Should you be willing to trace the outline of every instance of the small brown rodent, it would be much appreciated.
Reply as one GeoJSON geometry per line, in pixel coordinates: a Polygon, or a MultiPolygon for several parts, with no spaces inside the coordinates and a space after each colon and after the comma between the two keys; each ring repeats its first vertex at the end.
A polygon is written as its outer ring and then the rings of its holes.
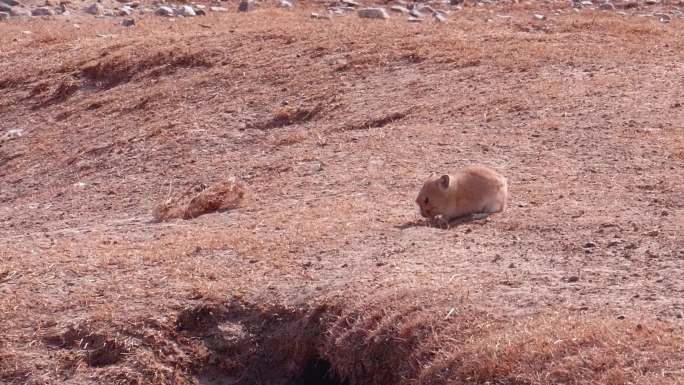
{"type": "Polygon", "coordinates": [[[506,208],[508,193],[507,181],[505,177],[493,170],[483,165],[472,165],[464,168],[452,175],[442,175],[432,174],[424,184],[418,195],[416,202],[419,206],[421,215],[426,218],[432,219],[439,215],[446,221],[472,214],[501,212],[506,208]]]}

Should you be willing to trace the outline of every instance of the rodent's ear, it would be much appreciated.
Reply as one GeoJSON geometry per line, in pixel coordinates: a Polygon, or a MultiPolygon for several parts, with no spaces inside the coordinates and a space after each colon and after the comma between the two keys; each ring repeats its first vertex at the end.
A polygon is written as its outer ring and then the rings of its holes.
{"type": "Polygon", "coordinates": [[[450,176],[445,174],[446,175],[442,175],[439,179],[439,184],[443,189],[447,189],[449,186],[450,180],[450,176]]]}

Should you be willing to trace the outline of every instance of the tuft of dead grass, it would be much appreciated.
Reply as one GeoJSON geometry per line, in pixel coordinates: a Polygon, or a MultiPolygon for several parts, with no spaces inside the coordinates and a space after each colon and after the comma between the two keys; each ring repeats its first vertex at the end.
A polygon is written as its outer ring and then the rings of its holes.
{"type": "Polygon", "coordinates": [[[194,195],[170,198],[155,207],[152,213],[154,220],[158,222],[166,221],[177,218],[187,219],[192,219],[207,213],[232,209],[238,207],[244,197],[245,191],[241,184],[234,177],[227,180],[213,185],[209,187],[200,186],[194,195]]]}

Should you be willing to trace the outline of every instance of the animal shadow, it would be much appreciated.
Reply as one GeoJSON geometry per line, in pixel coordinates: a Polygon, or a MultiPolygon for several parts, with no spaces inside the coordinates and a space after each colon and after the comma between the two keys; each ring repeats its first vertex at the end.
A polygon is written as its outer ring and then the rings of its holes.
{"type": "Polygon", "coordinates": [[[407,222],[403,224],[395,226],[398,229],[403,230],[415,227],[431,227],[445,230],[454,229],[462,225],[471,223],[476,224],[482,224],[486,223],[489,216],[488,214],[472,214],[452,219],[449,222],[441,218],[436,218],[431,220],[427,219],[421,219],[407,222]]]}

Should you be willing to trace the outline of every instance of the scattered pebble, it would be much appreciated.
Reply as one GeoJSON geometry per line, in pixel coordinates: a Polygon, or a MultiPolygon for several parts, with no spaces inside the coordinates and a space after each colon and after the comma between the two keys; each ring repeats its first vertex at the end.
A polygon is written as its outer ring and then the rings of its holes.
{"type": "Polygon", "coordinates": [[[658,18],[660,22],[664,23],[668,23],[671,21],[671,17],[667,14],[661,13],[654,13],[654,16],[658,18]]]}
{"type": "Polygon", "coordinates": [[[104,7],[99,3],[94,3],[87,8],[86,7],[86,12],[93,15],[100,16],[104,14],[104,7]]]}
{"type": "Polygon", "coordinates": [[[410,13],[410,11],[408,8],[398,5],[394,5],[390,7],[390,10],[396,12],[403,14],[405,14],[405,15],[410,13]]]}
{"type": "Polygon", "coordinates": [[[443,14],[439,12],[435,12],[433,15],[436,21],[441,22],[445,22],[447,21],[447,17],[443,14]]]}
{"type": "Polygon", "coordinates": [[[311,13],[311,18],[315,19],[332,20],[332,16],[328,14],[311,13]]]}
{"type": "Polygon", "coordinates": [[[120,16],[128,16],[132,15],[133,11],[133,8],[127,5],[125,5],[120,8],[119,13],[120,16]]]}
{"type": "Polygon", "coordinates": [[[122,22],[122,26],[126,27],[130,27],[135,25],[135,20],[131,18],[132,19],[123,19],[122,22]]]}
{"type": "Polygon", "coordinates": [[[584,248],[592,248],[596,247],[596,244],[595,243],[590,241],[591,242],[587,242],[584,244],[584,248]]]}
{"type": "Polygon", "coordinates": [[[196,12],[195,11],[192,7],[188,5],[183,5],[180,11],[180,14],[185,17],[193,17],[197,16],[196,12]]]}
{"type": "Polygon", "coordinates": [[[545,15],[541,14],[534,14],[533,17],[537,20],[544,20],[546,19],[545,15]]]}
{"type": "Polygon", "coordinates": [[[32,16],[48,16],[55,15],[55,11],[50,8],[46,7],[40,7],[32,10],[31,13],[32,16]]]}
{"type": "Polygon", "coordinates": [[[423,21],[423,19],[411,16],[411,17],[408,18],[407,21],[413,23],[419,23],[423,21]]]}
{"type": "Polygon", "coordinates": [[[571,276],[567,278],[567,282],[571,283],[580,281],[578,276],[571,276]]]}
{"type": "Polygon", "coordinates": [[[361,18],[384,19],[388,19],[389,15],[385,9],[377,7],[379,8],[365,8],[357,10],[357,15],[361,18]]]}
{"type": "Polygon", "coordinates": [[[171,17],[174,15],[174,11],[171,7],[165,6],[160,6],[155,12],[156,14],[160,16],[171,17]]]}
{"type": "Polygon", "coordinates": [[[609,2],[605,2],[599,5],[599,10],[610,11],[614,11],[615,9],[615,5],[609,2]]]}
{"type": "Polygon", "coordinates": [[[253,10],[255,6],[255,1],[253,0],[242,0],[239,4],[238,8],[238,12],[247,12],[253,10]]]}
{"type": "Polygon", "coordinates": [[[291,8],[293,7],[292,3],[286,0],[280,0],[279,5],[282,8],[291,8]]]}
{"type": "Polygon", "coordinates": [[[208,9],[213,12],[228,12],[228,9],[224,7],[216,6],[212,6],[208,9]]]}

